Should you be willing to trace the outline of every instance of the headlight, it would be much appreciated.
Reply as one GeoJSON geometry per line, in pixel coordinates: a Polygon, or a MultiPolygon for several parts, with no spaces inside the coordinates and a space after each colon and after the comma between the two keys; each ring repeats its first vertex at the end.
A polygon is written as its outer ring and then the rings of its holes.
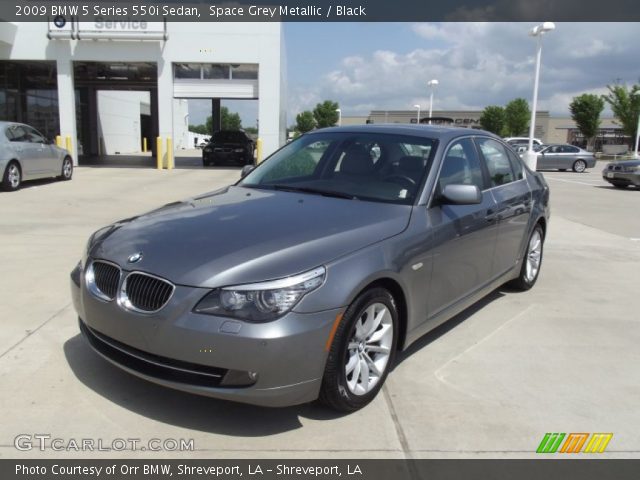
{"type": "Polygon", "coordinates": [[[209,147],[205,147],[204,150],[204,152],[210,152],[213,150],[209,147]]]}
{"type": "Polygon", "coordinates": [[[229,317],[255,322],[263,322],[273,320],[289,312],[300,300],[304,295],[318,288],[323,283],[326,271],[323,266],[302,274],[277,280],[251,284],[220,288],[210,292],[198,303],[194,310],[198,313],[229,317]]]}
{"type": "Polygon", "coordinates": [[[245,152],[244,151],[244,149],[242,148],[236,148],[235,147],[234,152],[239,153],[245,152]]]}

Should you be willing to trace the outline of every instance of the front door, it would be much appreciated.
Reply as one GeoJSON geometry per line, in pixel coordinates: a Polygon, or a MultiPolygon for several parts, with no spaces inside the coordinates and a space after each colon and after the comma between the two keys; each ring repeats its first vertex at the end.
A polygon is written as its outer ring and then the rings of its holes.
{"type": "Polygon", "coordinates": [[[469,137],[454,141],[446,151],[436,188],[436,195],[428,213],[433,242],[432,256],[433,260],[432,278],[427,293],[429,317],[437,315],[484,285],[491,280],[497,229],[496,205],[490,191],[485,190],[486,181],[473,140],[469,137]],[[469,184],[478,186],[482,192],[482,203],[474,205],[452,205],[444,203],[438,194],[448,184],[469,184]]]}

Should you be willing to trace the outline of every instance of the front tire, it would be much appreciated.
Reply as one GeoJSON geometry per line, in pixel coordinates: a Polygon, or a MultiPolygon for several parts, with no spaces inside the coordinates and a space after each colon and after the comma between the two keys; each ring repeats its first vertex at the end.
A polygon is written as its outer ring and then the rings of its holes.
{"type": "Polygon", "coordinates": [[[65,157],[63,161],[61,172],[61,175],[58,177],[60,180],[67,181],[71,180],[73,175],[73,162],[71,158],[69,157],[65,157]]]}
{"type": "Polygon", "coordinates": [[[542,262],[543,255],[544,233],[541,225],[537,224],[530,236],[528,241],[519,276],[508,284],[516,289],[524,291],[528,290],[534,286],[538,278],[542,262]]]}
{"type": "Polygon", "coordinates": [[[587,168],[586,163],[584,160],[578,159],[573,164],[572,168],[575,173],[583,173],[586,169],[587,168]]]}
{"type": "Polygon", "coordinates": [[[15,191],[19,189],[21,185],[22,181],[22,173],[19,165],[16,161],[12,161],[8,163],[8,164],[3,175],[1,185],[2,189],[6,191],[15,191]]]}
{"type": "Polygon", "coordinates": [[[397,342],[399,317],[395,301],[392,295],[384,288],[373,288],[358,296],[345,312],[336,332],[328,357],[320,393],[320,400],[333,409],[344,412],[352,412],[362,408],[372,401],[381,389],[394,361],[397,342]]]}

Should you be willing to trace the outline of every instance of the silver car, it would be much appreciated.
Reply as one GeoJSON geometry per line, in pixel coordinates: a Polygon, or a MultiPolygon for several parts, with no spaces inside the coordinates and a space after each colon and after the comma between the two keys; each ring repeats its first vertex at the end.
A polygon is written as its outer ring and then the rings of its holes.
{"type": "Polygon", "coordinates": [[[62,180],[71,180],[73,173],[73,161],[68,151],[55,145],[37,130],[25,124],[0,121],[0,171],[2,175],[1,188],[6,191],[14,191],[19,189],[23,181],[53,177],[57,177],[62,180]]]}
{"type": "Polygon", "coordinates": [[[523,291],[532,287],[539,276],[549,215],[549,189],[542,175],[531,171],[501,139],[489,133],[470,129],[415,125],[368,125],[323,129],[300,136],[258,166],[245,166],[242,179],[234,185],[114,223],[92,234],[80,263],[72,270],[70,285],[81,331],[94,350],[119,367],[135,375],[166,386],[213,397],[269,406],[285,406],[320,399],[337,410],[354,411],[375,398],[393,365],[396,353],[506,282],[523,291]]]}
{"type": "Polygon", "coordinates": [[[575,146],[566,144],[554,144],[547,145],[538,152],[537,163],[537,170],[557,169],[563,171],[570,169],[577,173],[583,173],[586,169],[595,167],[596,163],[596,159],[594,154],[575,146]]]}

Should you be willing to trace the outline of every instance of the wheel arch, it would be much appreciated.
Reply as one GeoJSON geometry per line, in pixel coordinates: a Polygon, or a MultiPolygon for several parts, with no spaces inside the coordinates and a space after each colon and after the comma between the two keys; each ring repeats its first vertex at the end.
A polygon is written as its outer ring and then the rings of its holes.
{"type": "Polygon", "coordinates": [[[373,288],[380,287],[386,289],[392,296],[396,304],[399,319],[397,349],[399,351],[403,350],[406,338],[408,319],[408,312],[406,295],[402,287],[397,281],[390,277],[382,277],[372,281],[359,290],[353,299],[357,298],[365,292],[373,288]]]}

